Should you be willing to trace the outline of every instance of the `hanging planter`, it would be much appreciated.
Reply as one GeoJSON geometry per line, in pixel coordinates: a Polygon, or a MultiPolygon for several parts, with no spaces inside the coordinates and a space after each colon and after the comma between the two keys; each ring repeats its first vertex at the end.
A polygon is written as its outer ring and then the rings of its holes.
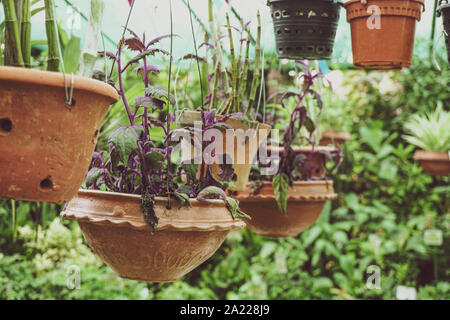
{"type": "Polygon", "coordinates": [[[205,202],[191,200],[192,208],[186,206],[179,209],[179,204],[174,202],[171,209],[167,209],[168,198],[156,198],[154,208],[159,221],[156,231],[153,235],[151,226],[144,220],[141,205],[141,196],[97,191],[80,191],[77,197],[70,201],[67,207],[61,215],[64,218],[77,220],[89,246],[122,278],[142,281],[157,282],[172,282],[176,281],[197,267],[213,255],[221,245],[228,233],[232,230],[244,228],[245,224],[242,220],[234,219],[221,200],[212,200],[205,202]]]}
{"type": "Polygon", "coordinates": [[[428,151],[418,150],[414,156],[414,160],[418,161],[426,172],[432,175],[445,177],[450,175],[450,152],[442,152],[428,151]]]}
{"type": "Polygon", "coordinates": [[[276,40],[278,58],[298,59],[323,60],[330,59],[333,52],[334,42],[339,19],[341,2],[334,0],[306,0],[302,1],[290,0],[268,0],[268,4],[271,8],[272,15],[276,40]]]}
{"type": "Polygon", "coordinates": [[[351,0],[344,4],[347,11],[347,21],[351,24],[351,28],[353,52],[354,65],[358,68],[370,68],[384,70],[394,70],[411,66],[413,52],[416,21],[420,21],[424,4],[424,0],[351,0]],[[379,11],[375,10],[378,6],[379,11]]]}
{"type": "Polygon", "coordinates": [[[274,195],[274,189],[271,182],[264,182],[262,186],[257,194],[250,194],[250,185],[245,192],[238,193],[235,198],[240,201],[240,208],[250,216],[252,220],[246,219],[245,222],[250,230],[261,236],[270,237],[296,237],[314,224],[319,217],[325,205],[326,201],[336,199],[338,195],[334,193],[333,181],[310,181],[306,182],[294,182],[294,186],[289,189],[287,208],[285,215],[281,212],[274,195]]]}
{"type": "Polygon", "coordinates": [[[90,164],[103,118],[110,104],[115,103],[118,99],[117,91],[103,82],[75,76],[73,84],[70,76],[66,76],[66,82],[69,89],[73,86],[73,97],[71,106],[66,103],[65,84],[64,75],[60,73],[41,71],[10,67],[0,67],[0,168],[0,198],[8,198],[20,200],[53,202],[61,204],[68,201],[74,197],[82,183],[90,164]]]}
{"type": "Polygon", "coordinates": [[[349,132],[343,131],[333,131],[329,130],[323,132],[322,135],[319,145],[322,146],[328,146],[332,145],[338,147],[339,147],[346,143],[346,142],[351,140],[351,136],[349,132]]]}
{"type": "Polygon", "coordinates": [[[440,3],[440,5],[437,12],[438,17],[442,15],[444,29],[445,35],[445,40],[447,48],[447,52],[449,64],[450,64],[450,44],[449,40],[450,30],[450,3],[446,0],[440,0],[439,5],[440,3]]]}
{"type": "MultiPolygon", "coordinates": [[[[247,185],[253,161],[258,152],[260,146],[267,138],[270,132],[271,128],[269,125],[256,122],[245,123],[240,119],[231,117],[231,118],[224,122],[234,130],[241,130],[245,132],[250,129],[254,129],[257,135],[256,140],[256,144],[252,143],[252,139],[244,139],[243,144],[239,145],[237,137],[235,137],[233,142],[234,150],[228,150],[225,132],[222,144],[224,154],[234,155],[232,161],[235,174],[237,178],[233,185],[229,187],[231,191],[243,191],[247,185]],[[244,156],[246,158],[241,160],[244,156]]],[[[201,123],[201,111],[182,111],[177,114],[178,123],[182,126],[194,126],[195,122],[201,123]]],[[[219,169],[217,165],[212,165],[213,172],[217,172],[219,169]]]]}

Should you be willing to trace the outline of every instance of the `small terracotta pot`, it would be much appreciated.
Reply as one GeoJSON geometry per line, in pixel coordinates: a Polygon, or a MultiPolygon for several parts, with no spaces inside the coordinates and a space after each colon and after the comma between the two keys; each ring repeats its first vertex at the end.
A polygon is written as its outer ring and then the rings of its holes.
{"type": "Polygon", "coordinates": [[[426,172],[432,175],[437,176],[450,176],[450,157],[449,152],[444,152],[426,151],[420,150],[415,152],[414,160],[418,161],[426,172]]]}
{"type": "Polygon", "coordinates": [[[351,0],[344,4],[347,11],[347,21],[351,24],[351,28],[353,52],[354,65],[358,68],[370,68],[384,70],[391,70],[400,69],[411,65],[413,52],[416,21],[420,21],[424,4],[424,0],[367,0],[365,4],[360,0],[351,0]],[[373,16],[376,12],[369,10],[369,6],[378,6],[380,10],[379,20],[381,24],[378,29],[371,21],[376,21],[377,17],[373,16]]]}
{"type": "Polygon", "coordinates": [[[134,280],[153,282],[174,282],[200,265],[213,255],[221,245],[230,230],[243,228],[245,224],[242,220],[234,219],[226,208],[223,202],[218,200],[203,202],[192,200],[192,208],[187,207],[179,208],[177,201],[173,201],[172,209],[167,209],[167,198],[155,198],[155,211],[160,221],[156,233],[152,235],[152,229],[144,220],[141,208],[141,196],[95,191],[79,191],[77,197],[70,201],[67,207],[61,216],[65,218],[77,220],[88,243],[95,253],[121,277],[134,280]]]}
{"type": "MultiPolygon", "coordinates": [[[[267,138],[272,127],[266,124],[262,124],[257,122],[250,122],[250,127],[256,131],[256,135],[248,139],[246,138],[243,144],[239,144],[238,138],[235,135],[232,148],[227,147],[226,134],[222,141],[223,153],[231,156],[234,170],[237,178],[233,186],[230,186],[229,190],[236,191],[244,191],[248,181],[253,161],[261,145],[267,138]]],[[[183,111],[177,114],[178,123],[182,126],[193,126],[195,122],[201,122],[201,112],[197,111],[183,111]]],[[[231,118],[225,122],[227,124],[235,130],[243,130],[244,133],[250,128],[240,120],[235,118],[231,118]]],[[[212,164],[212,172],[218,173],[220,169],[217,164],[212,164]]]]}
{"type": "Polygon", "coordinates": [[[341,131],[333,131],[329,130],[331,131],[323,131],[321,139],[319,145],[322,146],[327,146],[332,145],[337,147],[341,147],[346,141],[350,141],[351,140],[351,136],[349,132],[341,131]]]}
{"type": "MultiPolygon", "coordinates": [[[[20,200],[60,203],[67,202],[75,196],[84,179],[90,164],[103,118],[110,104],[118,101],[118,95],[112,87],[102,82],[85,78],[75,77],[73,95],[74,105],[67,106],[63,74],[10,67],[0,67],[0,198],[8,198],[20,200]]],[[[67,74],[66,79],[70,92],[71,76],[67,74]]]]}
{"type": "Polygon", "coordinates": [[[262,187],[257,195],[250,194],[250,187],[244,192],[238,194],[235,198],[240,201],[240,208],[251,217],[251,220],[246,220],[247,226],[250,230],[261,236],[270,237],[296,237],[314,224],[320,216],[326,202],[338,198],[334,191],[332,181],[313,181],[311,182],[295,182],[293,187],[291,187],[289,191],[287,211],[284,215],[280,210],[274,196],[274,190],[271,182],[264,182],[262,187]]]}
{"type": "MultiPolygon", "coordinates": [[[[305,146],[303,147],[294,147],[292,148],[296,155],[302,154],[306,156],[306,159],[303,166],[303,171],[312,173],[311,178],[317,178],[321,179],[325,178],[327,170],[326,168],[326,164],[328,160],[326,155],[319,151],[326,151],[331,153],[337,150],[333,147],[309,147],[305,146]]],[[[267,152],[268,156],[272,155],[273,151],[277,151],[280,157],[284,154],[284,148],[270,146],[267,148],[267,152]]]]}

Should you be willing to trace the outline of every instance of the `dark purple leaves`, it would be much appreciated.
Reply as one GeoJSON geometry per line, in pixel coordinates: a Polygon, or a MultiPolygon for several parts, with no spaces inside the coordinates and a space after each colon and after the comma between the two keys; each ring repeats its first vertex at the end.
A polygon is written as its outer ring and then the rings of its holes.
{"type": "Polygon", "coordinates": [[[148,152],[145,156],[145,162],[148,169],[156,170],[160,170],[163,168],[164,162],[164,156],[165,155],[160,152],[156,151],[148,152]]]}
{"type": "Polygon", "coordinates": [[[133,107],[142,107],[154,109],[162,109],[164,106],[165,102],[162,100],[156,98],[150,97],[136,97],[132,104],[133,107]]]}
{"type": "Polygon", "coordinates": [[[145,46],[141,40],[137,38],[128,38],[130,39],[126,39],[124,43],[130,50],[142,52],[145,51],[146,47],[145,46]]]}
{"type": "Polygon", "coordinates": [[[167,101],[169,96],[171,104],[175,106],[176,102],[175,98],[172,94],[168,95],[168,92],[165,90],[161,88],[157,88],[154,87],[145,89],[146,96],[147,95],[154,98],[167,101]]]}

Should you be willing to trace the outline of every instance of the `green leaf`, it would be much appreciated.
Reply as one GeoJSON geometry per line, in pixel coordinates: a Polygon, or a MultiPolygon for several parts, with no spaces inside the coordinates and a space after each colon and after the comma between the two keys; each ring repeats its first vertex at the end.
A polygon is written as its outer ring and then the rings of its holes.
{"type": "Polygon", "coordinates": [[[88,188],[95,184],[97,181],[102,175],[104,171],[103,169],[99,168],[92,168],[88,173],[85,180],[86,186],[88,188]]]}
{"type": "Polygon", "coordinates": [[[226,204],[228,209],[232,214],[232,216],[236,219],[251,219],[251,217],[246,214],[242,211],[240,210],[239,205],[239,201],[234,199],[230,197],[226,197],[226,204]]]}
{"type": "Polygon", "coordinates": [[[280,209],[283,213],[286,213],[287,207],[287,201],[289,190],[289,178],[285,173],[281,173],[274,176],[272,183],[274,190],[274,195],[280,209]]]}
{"type": "Polygon", "coordinates": [[[108,142],[114,145],[120,156],[121,160],[125,163],[129,160],[128,159],[132,152],[138,148],[137,143],[139,136],[143,131],[143,127],[127,127],[119,127],[110,134],[108,142]]]}
{"type": "Polygon", "coordinates": [[[185,193],[177,191],[175,191],[174,194],[180,201],[180,209],[183,205],[187,204],[190,207],[192,207],[192,205],[190,201],[189,195],[185,193]]]}
{"type": "Polygon", "coordinates": [[[309,117],[306,117],[305,120],[304,124],[309,133],[312,134],[316,129],[316,127],[313,120],[309,117]]]}
{"type": "Polygon", "coordinates": [[[163,100],[155,98],[149,97],[145,97],[139,96],[141,97],[136,97],[132,104],[133,107],[144,107],[148,108],[161,110],[164,106],[165,102],[163,100]]]}
{"type": "Polygon", "coordinates": [[[148,153],[145,156],[145,162],[147,166],[148,169],[157,170],[161,169],[163,167],[164,163],[164,156],[161,152],[155,151],[148,153]]]}
{"type": "Polygon", "coordinates": [[[182,164],[182,166],[187,175],[189,179],[195,181],[197,176],[198,166],[197,164],[182,164]]]}
{"type": "Polygon", "coordinates": [[[65,70],[65,72],[69,74],[72,73],[76,73],[78,69],[79,63],[80,65],[81,51],[81,42],[80,38],[72,35],[70,39],[64,49],[63,58],[65,70]]]}
{"type": "Polygon", "coordinates": [[[173,105],[177,104],[176,103],[176,100],[173,94],[168,95],[168,92],[165,90],[161,88],[153,87],[149,88],[147,88],[145,89],[145,93],[154,98],[166,101],[168,101],[169,98],[171,103],[173,105]]]}
{"type": "Polygon", "coordinates": [[[197,197],[197,200],[202,201],[210,199],[212,197],[216,199],[219,198],[223,200],[225,204],[227,204],[227,200],[226,202],[227,197],[224,191],[221,189],[217,187],[213,186],[208,186],[210,187],[207,187],[201,191],[200,192],[197,197]]]}
{"type": "Polygon", "coordinates": [[[146,190],[145,190],[142,195],[141,210],[142,208],[144,219],[152,228],[154,233],[156,232],[159,220],[154,210],[154,201],[155,197],[146,190]]]}

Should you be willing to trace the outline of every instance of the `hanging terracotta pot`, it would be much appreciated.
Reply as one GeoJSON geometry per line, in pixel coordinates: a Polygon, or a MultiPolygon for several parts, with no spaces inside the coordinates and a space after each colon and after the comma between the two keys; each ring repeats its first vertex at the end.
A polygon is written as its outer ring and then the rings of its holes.
{"type": "MultiPolygon", "coordinates": [[[[227,146],[226,135],[224,132],[222,143],[223,154],[230,155],[233,166],[237,179],[234,184],[229,189],[233,191],[244,191],[248,181],[253,161],[261,145],[267,138],[270,133],[271,127],[269,125],[256,122],[250,122],[250,128],[247,124],[236,118],[230,118],[225,123],[235,130],[241,130],[245,133],[248,129],[253,129],[257,135],[243,139],[240,142],[237,136],[234,137],[234,141],[227,143],[231,146],[227,146]]],[[[182,126],[194,126],[195,122],[201,122],[201,112],[197,111],[182,111],[177,114],[177,122],[182,126]]],[[[213,172],[218,173],[220,169],[215,163],[212,167],[213,172]]]]}
{"type": "Polygon", "coordinates": [[[414,154],[414,159],[419,162],[425,171],[430,174],[436,176],[441,176],[445,177],[450,175],[450,152],[443,152],[427,151],[419,150],[414,154]]]}
{"type": "MultiPolygon", "coordinates": [[[[302,173],[312,175],[308,178],[324,179],[327,173],[326,164],[328,160],[327,154],[331,154],[337,150],[333,147],[312,147],[304,146],[302,147],[294,147],[292,148],[296,155],[300,155],[301,154],[305,156],[305,160],[303,161],[303,165],[301,169],[302,173]]],[[[284,154],[285,149],[284,148],[269,146],[271,147],[267,147],[267,152],[268,156],[273,155],[275,151],[280,157],[284,154]]]]}
{"type": "Polygon", "coordinates": [[[440,5],[437,12],[438,16],[442,16],[444,29],[445,33],[445,40],[447,48],[447,51],[448,61],[450,65],[450,12],[450,2],[447,0],[440,0],[439,5],[440,3],[440,5]]]}
{"type": "Polygon", "coordinates": [[[281,212],[275,199],[273,186],[271,182],[264,182],[257,195],[250,194],[250,185],[248,185],[247,190],[238,194],[235,198],[240,201],[240,208],[251,217],[251,220],[245,220],[249,229],[259,235],[267,237],[296,237],[314,224],[319,217],[325,205],[326,201],[336,199],[338,195],[334,193],[333,181],[313,181],[309,182],[294,182],[294,186],[289,189],[287,211],[285,215],[281,212]]]}
{"type": "Polygon", "coordinates": [[[351,25],[354,66],[358,68],[370,68],[384,70],[391,70],[400,69],[411,65],[413,52],[416,21],[420,21],[422,13],[424,9],[424,0],[369,0],[365,1],[357,0],[350,0],[344,4],[347,11],[347,20],[351,25]]]}
{"type": "MultiPolygon", "coordinates": [[[[90,164],[103,118],[109,106],[118,100],[117,92],[110,86],[100,81],[78,77],[74,77],[72,106],[67,105],[63,74],[10,67],[0,67],[0,198],[8,198],[20,200],[60,203],[67,202],[75,196],[84,179],[90,164]]],[[[66,76],[69,93],[71,89],[71,76],[66,76]]]]}
{"type": "Polygon", "coordinates": [[[327,130],[322,133],[322,136],[319,145],[322,146],[328,146],[332,145],[337,147],[341,147],[346,142],[351,140],[351,136],[349,132],[341,131],[335,131],[327,130]]]}
{"type": "Polygon", "coordinates": [[[341,2],[334,0],[305,0],[301,1],[291,0],[268,0],[268,4],[271,8],[272,17],[273,21],[276,40],[278,58],[297,59],[324,60],[331,58],[333,52],[334,42],[340,14],[341,2]]]}
{"type": "Polygon", "coordinates": [[[64,218],[77,220],[88,244],[96,254],[122,278],[142,281],[157,282],[172,282],[179,279],[203,263],[215,253],[231,230],[244,228],[245,224],[242,220],[234,219],[222,201],[215,200],[204,202],[192,200],[192,208],[188,207],[179,208],[179,202],[173,201],[171,209],[167,209],[168,198],[155,198],[155,212],[159,219],[159,223],[156,232],[152,235],[152,229],[144,220],[141,208],[141,196],[95,191],[80,191],[77,196],[72,200],[61,215],[64,218]]]}

